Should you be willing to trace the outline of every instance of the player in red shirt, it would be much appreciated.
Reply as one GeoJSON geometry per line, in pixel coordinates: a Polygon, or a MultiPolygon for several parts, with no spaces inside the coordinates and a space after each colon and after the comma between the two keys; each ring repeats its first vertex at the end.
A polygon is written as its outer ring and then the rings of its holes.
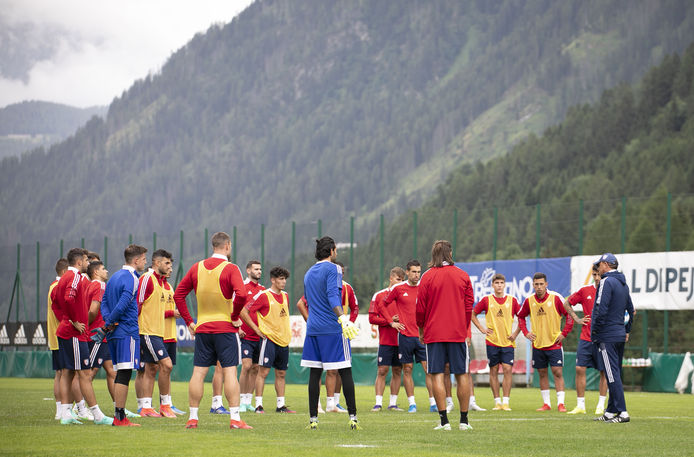
{"type": "MultiPolygon", "coordinates": [[[[591,340],[591,330],[590,321],[597,289],[601,279],[597,264],[592,266],[592,274],[593,284],[586,285],[574,293],[563,303],[567,313],[582,327],[576,357],[576,377],[577,407],[567,414],[586,414],[585,403],[586,371],[588,367],[598,369],[597,356],[597,351],[591,340]],[[581,304],[584,318],[578,318],[572,307],[581,304]]],[[[608,386],[605,373],[601,370],[599,385],[599,401],[595,411],[596,416],[604,414],[608,386]]]]}
{"type": "Polygon", "coordinates": [[[427,356],[425,348],[419,339],[416,318],[416,306],[419,280],[421,275],[421,264],[416,260],[410,260],[406,266],[406,272],[407,280],[393,286],[379,308],[379,313],[386,319],[389,324],[394,322],[395,309],[399,318],[398,335],[398,355],[403,367],[403,381],[409,404],[408,413],[416,413],[417,409],[414,394],[414,382],[412,376],[414,362],[420,363],[426,374],[425,383],[429,395],[430,411],[436,412],[436,404],[433,393],[431,376],[427,370],[427,356]]]}
{"type": "MultiPolygon", "coordinates": [[[[258,359],[260,351],[260,338],[249,325],[243,322],[239,332],[241,337],[242,365],[242,371],[239,379],[241,395],[240,412],[253,411],[256,409],[252,406],[253,395],[258,369],[258,359]]],[[[263,285],[259,284],[259,281],[262,276],[262,266],[259,260],[250,260],[246,266],[246,270],[247,276],[244,282],[246,289],[247,305],[251,302],[253,297],[259,292],[266,289],[263,285]]],[[[253,321],[257,326],[257,317],[253,321]]],[[[251,315],[252,320],[255,316],[251,315]]]]}
{"type": "Polygon", "coordinates": [[[433,378],[434,391],[440,423],[434,430],[452,430],[447,415],[445,400],[446,393],[443,379],[446,363],[457,379],[457,392],[460,408],[460,430],[470,430],[468,414],[470,391],[469,362],[468,347],[466,341],[470,326],[470,321],[474,300],[474,294],[468,274],[453,264],[451,243],[445,240],[438,240],[433,244],[429,269],[422,277],[420,282],[416,307],[416,322],[419,329],[420,339],[425,343],[428,357],[428,371],[433,378]]]}
{"type": "Polygon", "coordinates": [[[375,390],[376,400],[371,412],[378,412],[382,410],[383,395],[385,388],[386,378],[390,366],[392,373],[390,388],[390,400],[388,410],[403,411],[397,405],[397,399],[401,384],[402,366],[398,358],[398,348],[397,343],[398,333],[395,327],[399,327],[399,317],[396,313],[393,317],[395,321],[391,324],[378,312],[378,308],[389,292],[389,288],[405,279],[405,271],[399,267],[394,267],[390,272],[389,279],[390,283],[388,288],[382,289],[374,294],[371,301],[369,311],[369,323],[378,326],[379,343],[377,368],[377,377],[375,383],[375,390]]]}
{"type": "Polygon", "coordinates": [[[230,421],[230,429],[249,429],[253,428],[240,419],[239,411],[240,395],[237,374],[237,366],[241,361],[241,350],[238,329],[241,324],[239,316],[246,300],[246,289],[238,266],[228,261],[231,250],[231,238],[225,232],[216,232],[211,238],[213,254],[210,258],[195,263],[186,274],[174,293],[174,301],[191,334],[195,336],[194,368],[189,385],[190,416],[185,428],[197,428],[199,404],[204,392],[204,380],[210,366],[214,366],[219,362],[223,371],[226,397],[229,403],[230,421]],[[198,311],[198,322],[195,324],[187,308],[185,298],[191,291],[195,291],[198,311]]]}
{"type": "Polygon", "coordinates": [[[474,324],[486,337],[486,350],[490,368],[490,385],[495,402],[494,410],[501,410],[510,411],[510,392],[512,385],[512,370],[514,358],[515,341],[520,331],[520,326],[512,331],[513,320],[520,310],[520,306],[515,297],[505,294],[506,279],[503,274],[497,273],[492,278],[493,293],[482,298],[474,308],[472,318],[474,324]],[[499,392],[498,374],[500,365],[502,367],[503,375],[502,389],[503,393],[503,404],[499,392]],[[485,313],[485,320],[486,326],[482,326],[475,315],[485,313]]]}
{"type": "Polygon", "coordinates": [[[104,415],[98,406],[91,382],[89,368],[88,331],[88,316],[87,291],[89,281],[84,274],[87,268],[87,250],[79,248],[73,248],[68,253],[67,258],[69,266],[67,271],[60,279],[56,288],[56,296],[52,306],[55,314],[61,320],[56,332],[59,346],[59,366],[62,370],[61,379],[61,424],[80,424],[69,412],[69,390],[76,371],[79,377],[80,389],[94,418],[94,424],[109,425],[113,424],[113,419],[104,415]]]}
{"type": "Polygon", "coordinates": [[[538,371],[540,378],[540,386],[543,404],[537,411],[547,411],[551,410],[548,370],[549,365],[554,378],[559,412],[566,412],[563,372],[563,354],[562,341],[571,331],[573,327],[573,321],[566,312],[563,305],[563,298],[558,294],[547,289],[547,279],[545,274],[538,272],[533,277],[533,287],[536,293],[526,298],[518,314],[519,325],[526,338],[532,341],[532,364],[538,371]],[[530,317],[532,331],[528,330],[525,318],[530,317]],[[567,317],[563,330],[561,326],[561,320],[563,316],[567,317]]]}

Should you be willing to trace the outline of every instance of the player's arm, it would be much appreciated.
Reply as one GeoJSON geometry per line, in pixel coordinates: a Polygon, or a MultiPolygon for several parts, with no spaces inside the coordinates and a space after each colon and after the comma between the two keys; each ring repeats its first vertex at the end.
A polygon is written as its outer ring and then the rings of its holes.
{"type": "Polygon", "coordinates": [[[599,284],[599,288],[592,313],[591,334],[598,333],[604,324],[605,317],[608,313],[608,308],[612,294],[612,285],[609,278],[605,277],[599,284]]]}
{"type": "Polygon", "coordinates": [[[189,312],[187,307],[186,298],[189,293],[194,290],[194,286],[196,282],[197,268],[198,266],[196,262],[188,271],[174,292],[174,301],[176,305],[176,308],[185,322],[191,334],[194,335],[195,331],[195,324],[192,317],[189,312]]]}
{"type": "Polygon", "coordinates": [[[579,297],[579,290],[569,296],[564,302],[563,305],[565,312],[577,323],[582,326],[590,321],[590,317],[579,318],[573,309],[573,305],[580,303],[581,297],[579,297]]]}
{"type": "Polygon", "coordinates": [[[348,304],[350,311],[350,321],[355,322],[357,318],[359,312],[359,308],[358,301],[353,289],[350,285],[347,289],[347,298],[348,304]]]}
{"type": "Polygon", "coordinates": [[[524,335],[528,340],[533,341],[536,339],[536,335],[528,330],[527,325],[525,318],[529,315],[529,302],[527,298],[523,304],[518,314],[518,320],[519,326],[524,335]]]}
{"type": "MultiPolygon", "coordinates": [[[[394,287],[389,290],[384,299],[381,303],[379,312],[388,322],[390,325],[394,322],[398,322],[400,320],[395,320],[393,315],[388,311],[388,305],[395,301],[397,297],[398,291],[398,287],[394,287]]],[[[418,295],[421,291],[421,287],[418,291],[418,295]]]]}
{"type": "MultiPolygon", "coordinates": [[[[105,320],[106,327],[109,327],[119,322],[123,314],[133,300],[133,288],[126,285],[123,285],[120,292],[118,296],[119,297],[117,302],[111,311],[109,316],[108,321],[105,320]]],[[[101,315],[106,319],[106,316],[101,315]]]]}
{"type": "Polygon", "coordinates": [[[262,294],[252,302],[245,305],[240,314],[240,319],[254,331],[258,335],[263,338],[267,338],[260,329],[253,321],[251,315],[265,314],[266,315],[269,310],[269,303],[266,294],[262,294]]]}
{"type": "Polygon", "coordinates": [[[629,320],[625,327],[626,335],[626,340],[628,343],[629,335],[631,332],[632,325],[635,315],[633,303],[627,286],[627,299],[626,310],[629,316],[629,320]]]}
{"type": "Polygon", "coordinates": [[[58,322],[62,321],[64,313],[58,302],[57,298],[58,294],[58,289],[57,284],[50,293],[50,295],[48,299],[48,303],[50,303],[51,309],[56,317],[58,322]]]}
{"type": "Polygon", "coordinates": [[[465,277],[463,288],[464,288],[464,308],[466,316],[466,321],[468,324],[468,328],[465,330],[469,332],[474,302],[474,292],[469,277],[466,272],[464,275],[465,277]]]}
{"type": "MultiPolygon", "coordinates": [[[[516,320],[519,322],[518,314],[520,310],[520,306],[514,296],[512,303],[512,312],[515,317],[516,315],[516,320]]],[[[515,341],[519,333],[521,332],[520,325],[517,325],[516,328],[508,338],[511,342],[515,341]]]]}
{"type": "Polygon", "coordinates": [[[238,267],[234,264],[230,264],[225,267],[224,271],[227,277],[227,282],[233,291],[233,303],[231,316],[232,324],[236,327],[240,327],[241,323],[239,316],[246,303],[246,298],[247,294],[245,285],[243,281],[243,278],[238,267]]]}
{"type": "Polygon", "coordinates": [[[307,321],[308,317],[308,307],[304,297],[303,296],[298,300],[296,305],[299,312],[301,314],[305,321],[307,321]]]}
{"type": "Polygon", "coordinates": [[[368,314],[369,318],[369,323],[373,325],[385,326],[389,325],[388,321],[377,311],[378,307],[377,306],[377,301],[379,300],[378,292],[373,295],[370,305],[368,314]]]}
{"type": "Polygon", "coordinates": [[[154,286],[153,281],[157,279],[152,278],[153,275],[149,274],[146,274],[140,277],[137,295],[138,315],[140,315],[142,310],[143,303],[147,300],[154,290],[154,286]]]}
{"type": "Polygon", "coordinates": [[[96,299],[100,291],[100,287],[97,291],[97,295],[91,294],[91,298],[90,307],[88,313],[88,322],[90,326],[100,313],[101,301],[96,299]]]}
{"type": "Polygon", "coordinates": [[[565,324],[563,330],[557,338],[555,343],[561,343],[572,330],[574,325],[574,321],[566,311],[563,305],[562,299],[558,296],[554,296],[555,306],[559,313],[565,317],[565,324]]]}
{"type": "Polygon", "coordinates": [[[329,269],[327,276],[327,296],[330,307],[338,318],[343,315],[344,315],[341,301],[342,275],[339,271],[339,267],[329,269]]]}
{"type": "Polygon", "coordinates": [[[483,313],[487,313],[488,307],[488,297],[484,296],[477,304],[473,309],[473,313],[471,317],[471,321],[478,329],[482,333],[488,335],[493,335],[494,331],[487,327],[483,326],[479,320],[478,321],[477,315],[483,313]]]}

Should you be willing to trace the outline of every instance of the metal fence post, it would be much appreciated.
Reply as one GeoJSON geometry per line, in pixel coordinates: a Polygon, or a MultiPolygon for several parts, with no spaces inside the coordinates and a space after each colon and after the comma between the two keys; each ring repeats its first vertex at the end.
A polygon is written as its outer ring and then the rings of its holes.
{"type": "Polygon", "coordinates": [[[209,256],[208,243],[208,230],[209,229],[205,228],[204,233],[204,251],[205,255],[204,257],[206,260],[209,256]]]}
{"type": "Polygon", "coordinates": [[[457,254],[457,235],[458,217],[458,213],[457,209],[454,209],[453,220],[453,229],[452,252],[452,256],[454,261],[456,260],[457,254]]]}
{"type": "Polygon", "coordinates": [[[261,280],[261,284],[265,284],[265,270],[266,272],[265,263],[265,228],[264,224],[261,224],[261,237],[260,241],[261,247],[261,259],[260,259],[262,267],[261,280]]]}
{"type": "Polygon", "coordinates": [[[540,243],[541,217],[541,205],[539,202],[536,206],[536,258],[540,258],[540,243]]]}
{"type": "MultiPolygon", "coordinates": [[[[667,198],[666,227],[666,250],[668,253],[671,249],[671,227],[672,205],[672,194],[668,191],[667,198]]],[[[668,354],[669,350],[669,311],[664,309],[664,331],[663,352],[668,354]]]]}
{"type": "Polygon", "coordinates": [[[382,213],[380,216],[380,224],[379,231],[380,237],[379,250],[380,248],[379,257],[379,284],[377,290],[383,288],[384,282],[384,217],[382,213]]]}
{"type": "Polygon", "coordinates": [[[497,254],[498,232],[498,207],[494,206],[494,214],[493,237],[493,254],[492,252],[493,261],[497,261],[497,254]]]}
{"type": "Polygon", "coordinates": [[[584,234],[583,236],[584,213],[584,203],[583,199],[579,199],[579,229],[578,238],[579,236],[578,243],[578,255],[583,255],[583,242],[584,234]]]}
{"type": "Polygon", "coordinates": [[[349,266],[349,284],[353,284],[354,259],[354,216],[350,216],[350,252],[349,257],[350,255],[349,266]]]}
{"type": "Polygon", "coordinates": [[[295,254],[296,232],[296,226],[295,221],[292,221],[291,249],[291,257],[290,264],[291,272],[290,276],[291,280],[290,285],[290,292],[291,300],[290,304],[292,305],[296,303],[295,292],[295,284],[294,279],[296,274],[295,269],[295,254]]]}
{"type": "Polygon", "coordinates": [[[38,241],[36,243],[36,321],[40,320],[39,319],[40,305],[40,298],[39,300],[40,294],[40,245],[38,241]]]}

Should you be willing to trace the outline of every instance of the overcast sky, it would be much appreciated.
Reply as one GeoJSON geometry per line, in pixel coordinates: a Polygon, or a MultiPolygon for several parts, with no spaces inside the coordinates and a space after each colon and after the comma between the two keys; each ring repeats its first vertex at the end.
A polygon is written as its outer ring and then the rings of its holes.
{"type": "Polygon", "coordinates": [[[116,1],[98,0],[0,0],[0,14],[10,33],[15,26],[22,30],[30,30],[29,37],[15,38],[15,47],[27,46],[26,56],[37,42],[49,40],[52,48],[50,57],[31,63],[24,81],[0,75],[0,107],[25,100],[43,100],[83,107],[108,104],[130,86],[136,80],[144,77],[151,71],[157,72],[169,56],[184,45],[198,32],[205,31],[212,23],[226,23],[248,6],[252,0],[120,0],[116,1]]]}

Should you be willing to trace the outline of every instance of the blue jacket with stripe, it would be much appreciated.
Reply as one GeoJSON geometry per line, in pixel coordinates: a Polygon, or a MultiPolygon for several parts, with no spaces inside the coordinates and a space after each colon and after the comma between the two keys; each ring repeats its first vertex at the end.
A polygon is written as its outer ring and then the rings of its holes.
{"type": "Polygon", "coordinates": [[[594,343],[607,342],[626,342],[626,333],[630,333],[634,314],[634,309],[624,274],[616,270],[611,270],[602,275],[591,318],[591,339],[594,343]],[[629,321],[625,324],[625,310],[629,316],[629,321]]]}

